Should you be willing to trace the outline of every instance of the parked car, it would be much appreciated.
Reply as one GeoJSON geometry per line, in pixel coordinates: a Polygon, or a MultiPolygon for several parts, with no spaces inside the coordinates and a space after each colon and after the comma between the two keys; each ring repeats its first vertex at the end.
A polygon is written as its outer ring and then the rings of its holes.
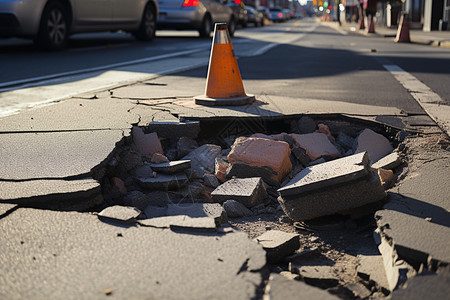
{"type": "Polygon", "coordinates": [[[269,19],[273,22],[281,22],[285,21],[285,16],[283,13],[282,9],[277,7],[275,7],[269,9],[270,13],[270,15],[269,19]]]}
{"type": "Polygon", "coordinates": [[[23,0],[21,1],[0,1],[0,37],[18,37],[34,39],[37,45],[47,50],[57,50],[65,47],[71,34],[89,32],[112,31],[124,30],[131,33],[139,40],[149,41],[154,38],[158,13],[158,4],[156,0],[129,0],[125,1],[109,0],[98,1],[90,0],[23,0]]]}
{"type": "Polygon", "coordinates": [[[284,16],[285,20],[289,20],[294,18],[294,14],[292,10],[288,9],[282,9],[284,16]]]}
{"type": "Polygon", "coordinates": [[[231,0],[228,2],[228,6],[232,9],[237,20],[237,23],[243,27],[247,27],[248,19],[247,11],[244,4],[241,0],[231,0]]]}
{"type": "Polygon", "coordinates": [[[254,8],[250,6],[246,6],[247,13],[248,17],[248,23],[250,23],[254,24],[255,27],[260,26],[264,26],[264,17],[262,12],[258,11],[254,8]]]}
{"type": "Polygon", "coordinates": [[[158,29],[173,29],[182,30],[187,29],[194,30],[198,30],[200,37],[210,37],[213,26],[216,23],[227,23],[230,36],[233,36],[237,25],[237,20],[232,10],[227,4],[227,0],[158,0],[159,6],[159,16],[157,26],[158,29]]]}

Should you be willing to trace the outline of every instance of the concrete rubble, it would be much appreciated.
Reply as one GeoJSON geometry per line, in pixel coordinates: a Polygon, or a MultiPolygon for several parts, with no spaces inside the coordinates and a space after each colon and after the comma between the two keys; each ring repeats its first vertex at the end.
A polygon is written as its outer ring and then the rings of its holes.
{"type": "Polygon", "coordinates": [[[245,165],[241,168],[241,172],[234,172],[230,171],[234,176],[241,177],[250,177],[261,176],[261,169],[266,169],[263,179],[272,183],[280,183],[291,170],[292,166],[289,158],[291,151],[288,143],[281,141],[272,140],[263,138],[248,138],[242,137],[237,139],[231,147],[231,151],[227,158],[232,170],[235,164],[241,164],[245,165]],[[248,170],[243,174],[242,174],[244,170],[248,170]]]}
{"type": "Polygon", "coordinates": [[[252,178],[238,178],[232,179],[222,184],[214,190],[211,194],[213,200],[219,203],[222,203],[228,200],[235,200],[243,204],[249,208],[257,205],[262,203],[267,196],[266,189],[262,180],[258,177],[254,177],[252,178]]]}
{"type": "MultiPolygon", "coordinates": [[[[407,181],[395,182],[406,177],[400,167],[406,158],[401,147],[395,149],[384,135],[360,126],[343,126],[337,121],[317,121],[307,115],[284,122],[282,130],[233,135],[210,139],[201,134],[201,121],[186,119],[187,114],[196,114],[196,109],[176,104],[161,104],[157,112],[150,109],[154,104],[148,99],[136,105],[110,98],[113,108],[128,111],[128,115],[113,125],[100,123],[89,128],[64,128],[51,132],[20,133],[29,137],[28,144],[17,143],[18,132],[4,135],[7,147],[0,148],[0,155],[13,158],[0,164],[0,253],[0,281],[0,294],[8,298],[61,298],[74,299],[110,296],[121,298],[200,299],[262,299],[296,299],[300,295],[309,299],[336,299],[338,295],[345,299],[393,296],[401,300],[428,286],[435,286],[441,292],[448,281],[447,273],[449,238],[447,170],[440,161],[431,161],[407,181]],[[352,245],[361,241],[374,243],[371,236],[374,226],[376,230],[377,253],[367,255],[352,245]],[[439,185],[422,186],[431,169],[441,174],[439,185]],[[90,211],[95,213],[38,210],[39,206],[46,209],[90,211]],[[346,214],[354,208],[365,210],[360,214],[346,214]],[[437,196],[423,195],[431,186],[437,196]],[[364,223],[367,215],[376,219],[376,223],[364,223]],[[35,164],[29,153],[43,158],[35,164]],[[174,270],[181,274],[189,274],[189,278],[172,275],[174,270]],[[341,259],[352,266],[341,269],[341,259]],[[352,237],[347,245],[344,233],[352,237]],[[26,171],[21,165],[31,166],[26,171]],[[40,220],[38,227],[33,220],[40,220]]],[[[205,111],[211,117],[237,113],[246,116],[248,111],[205,111]]],[[[101,105],[92,101],[97,110],[109,103],[102,100],[101,105]]],[[[79,106],[60,103],[76,112],[79,106]]],[[[92,104],[88,101],[80,100],[86,108],[92,104]]]]}
{"type": "Polygon", "coordinates": [[[336,213],[343,210],[382,200],[386,195],[378,177],[371,172],[367,153],[361,153],[306,168],[300,172],[285,186],[279,189],[280,196],[278,200],[286,214],[295,221],[301,221],[336,213]]]}
{"type": "Polygon", "coordinates": [[[262,245],[264,249],[267,253],[267,260],[272,263],[280,261],[291,254],[295,251],[300,247],[299,236],[298,234],[290,233],[283,232],[278,230],[269,230],[263,234],[254,239],[254,240],[262,245]]]}

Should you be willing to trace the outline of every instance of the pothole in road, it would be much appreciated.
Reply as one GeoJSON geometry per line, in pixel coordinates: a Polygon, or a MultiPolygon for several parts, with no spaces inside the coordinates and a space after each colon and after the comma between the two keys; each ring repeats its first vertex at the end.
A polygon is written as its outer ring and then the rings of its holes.
{"type": "Polygon", "coordinates": [[[133,207],[138,219],[150,220],[169,215],[187,215],[192,217],[213,216],[218,224],[246,232],[250,238],[263,245],[268,257],[267,273],[277,273],[293,280],[300,280],[346,299],[390,296],[385,282],[376,282],[359,267],[362,256],[380,255],[372,237],[376,225],[373,215],[386,201],[385,190],[392,186],[403,171],[401,160],[404,144],[400,143],[409,133],[384,125],[340,117],[323,119],[304,116],[296,118],[245,118],[190,121],[183,123],[156,123],[144,128],[133,127],[131,140],[119,149],[106,167],[102,185],[104,204],[98,211],[107,207],[120,206],[133,207]],[[269,231],[273,236],[264,238],[269,231]]]}

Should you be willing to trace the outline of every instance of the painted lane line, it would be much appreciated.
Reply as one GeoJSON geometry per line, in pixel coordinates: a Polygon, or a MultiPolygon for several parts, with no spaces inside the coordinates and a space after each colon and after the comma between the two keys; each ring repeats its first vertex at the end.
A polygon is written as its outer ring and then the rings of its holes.
{"type": "Polygon", "coordinates": [[[450,106],[446,104],[444,100],[436,93],[434,92],[426,85],[411,74],[407,72],[397,65],[389,64],[383,64],[383,67],[393,75],[399,82],[405,88],[424,110],[430,118],[431,118],[437,123],[440,128],[450,135],[450,106]]]}
{"type": "Polygon", "coordinates": [[[12,81],[0,83],[0,92],[21,88],[33,86],[33,83],[63,77],[78,75],[86,73],[90,73],[114,68],[143,63],[161,60],[169,58],[178,57],[184,55],[191,54],[202,50],[206,50],[206,47],[199,48],[193,49],[177,52],[146,58],[134,60],[111,64],[95,67],[76,70],[72,71],[53,74],[12,81]]]}

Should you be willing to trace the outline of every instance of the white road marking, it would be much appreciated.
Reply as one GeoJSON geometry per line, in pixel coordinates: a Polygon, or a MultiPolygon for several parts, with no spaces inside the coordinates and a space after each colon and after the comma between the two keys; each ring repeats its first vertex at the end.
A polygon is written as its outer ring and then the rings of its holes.
{"type": "Polygon", "coordinates": [[[450,123],[448,119],[450,115],[450,106],[446,104],[444,100],[436,93],[433,91],[426,85],[414,76],[396,65],[390,64],[383,64],[383,67],[390,72],[421,106],[430,117],[444,130],[449,134],[450,130],[450,123]]]}

